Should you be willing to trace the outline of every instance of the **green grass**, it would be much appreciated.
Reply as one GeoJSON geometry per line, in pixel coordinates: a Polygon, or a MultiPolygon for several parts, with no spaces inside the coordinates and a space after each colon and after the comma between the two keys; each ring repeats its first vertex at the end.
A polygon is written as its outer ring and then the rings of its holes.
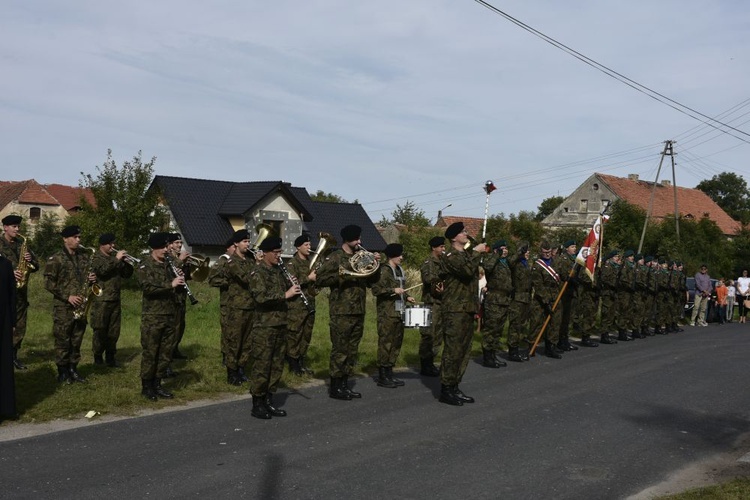
{"type": "Polygon", "coordinates": [[[659,500],[742,500],[750,498],[750,478],[738,478],[723,484],[693,489],[677,494],[659,497],[659,500]]]}
{"type": "MultiPolygon", "coordinates": [[[[21,422],[42,422],[51,420],[81,418],[89,409],[112,415],[132,415],[142,409],[180,405],[190,401],[246,394],[248,386],[234,387],[226,384],[226,371],[221,362],[218,310],[218,291],[203,283],[191,283],[191,289],[200,302],[196,306],[187,305],[186,330],[180,350],[190,358],[186,361],[175,361],[172,366],[180,375],[163,383],[175,392],[175,400],[150,402],[140,395],[140,321],[141,295],[138,290],[123,290],[122,332],[118,345],[117,361],[121,366],[115,369],[93,365],[92,332],[88,326],[83,341],[79,371],[89,383],[68,385],[56,383],[52,330],[52,296],[43,288],[42,277],[38,274],[32,275],[29,286],[30,305],[27,332],[19,358],[30,367],[27,371],[15,371],[17,400],[21,422]]],[[[315,328],[307,362],[315,373],[314,377],[297,377],[285,371],[282,383],[288,387],[297,386],[313,378],[327,379],[330,349],[327,295],[326,290],[317,297],[315,328]]],[[[360,346],[358,371],[361,375],[376,372],[377,333],[374,301],[369,294],[364,337],[360,346]]],[[[419,363],[418,353],[419,333],[416,329],[406,329],[399,365],[417,367],[419,363]]],[[[477,336],[474,343],[475,349],[480,350],[477,336]]]]}

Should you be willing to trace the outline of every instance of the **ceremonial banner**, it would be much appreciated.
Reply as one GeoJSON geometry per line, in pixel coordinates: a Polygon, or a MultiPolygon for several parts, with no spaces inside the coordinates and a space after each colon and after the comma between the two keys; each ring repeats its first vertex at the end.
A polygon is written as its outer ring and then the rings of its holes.
{"type": "Polygon", "coordinates": [[[609,217],[600,215],[597,218],[593,226],[577,254],[576,261],[585,271],[592,281],[595,281],[594,274],[597,265],[600,248],[600,241],[602,225],[609,217]]]}

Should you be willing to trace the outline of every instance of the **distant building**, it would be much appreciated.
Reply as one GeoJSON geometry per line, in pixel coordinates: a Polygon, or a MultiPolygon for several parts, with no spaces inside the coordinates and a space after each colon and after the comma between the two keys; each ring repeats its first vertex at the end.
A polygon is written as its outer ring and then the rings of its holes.
{"type": "Polygon", "coordinates": [[[68,215],[72,215],[81,209],[80,202],[82,193],[86,196],[86,200],[95,206],[95,200],[91,191],[78,187],[67,186],[58,184],[40,184],[34,179],[21,181],[0,181],[0,219],[10,214],[16,214],[22,216],[28,228],[29,236],[34,234],[36,225],[45,214],[55,214],[59,219],[59,224],[63,224],[68,215]]]}
{"type": "Polygon", "coordinates": [[[224,244],[234,231],[245,228],[250,231],[252,242],[257,235],[254,229],[260,224],[270,225],[283,241],[282,251],[286,255],[291,255],[295,252],[294,241],[303,232],[310,233],[313,249],[317,246],[319,232],[330,233],[341,245],[340,230],[348,224],[356,224],[362,227],[362,245],[369,251],[382,251],[387,245],[375,226],[360,204],[352,203],[314,202],[310,197],[306,189],[281,181],[235,182],[164,176],[157,175],[149,189],[158,189],[163,205],[169,212],[171,230],[181,233],[187,250],[214,258],[225,252],[224,244]]]}
{"type": "MultiPolygon", "coordinates": [[[[640,180],[638,174],[632,174],[625,178],[595,173],[584,182],[549,215],[541,222],[544,227],[554,230],[564,228],[577,228],[584,229],[590,227],[605,203],[621,200],[647,211],[654,186],[653,182],[640,180]]],[[[741,224],[733,219],[706,194],[696,189],[677,187],[677,204],[680,217],[684,219],[698,219],[707,218],[715,222],[726,236],[736,235],[741,228],[741,224]]],[[[674,187],[670,181],[664,180],[655,186],[651,218],[661,220],[674,217],[675,210],[674,195],[674,187]]]]}
{"type": "Polygon", "coordinates": [[[461,217],[451,216],[445,216],[441,214],[438,218],[434,226],[443,230],[455,222],[463,222],[465,229],[469,235],[479,241],[482,231],[484,223],[484,218],[461,217]]]}

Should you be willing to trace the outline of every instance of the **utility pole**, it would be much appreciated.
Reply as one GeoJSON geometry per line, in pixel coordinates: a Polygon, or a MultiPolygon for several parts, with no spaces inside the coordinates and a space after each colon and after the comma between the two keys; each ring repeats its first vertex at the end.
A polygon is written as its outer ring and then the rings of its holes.
{"type": "Polygon", "coordinates": [[[679,216],[677,196],[677,189],[675,173],[675,167],[673,146],[676,141],[671,140],[667,140],[663,149],[659,165],[653,185],[647,212],[638,249],[638,253],[641,253],[648,223],[653,209],[653,203],[656,189],[658,184],[660,172],[662,167],[665,156],[669,155],[671,159],[673,179],[673,185],[676,227],[677,233],[677,240],[679,244],[679,216]]]}

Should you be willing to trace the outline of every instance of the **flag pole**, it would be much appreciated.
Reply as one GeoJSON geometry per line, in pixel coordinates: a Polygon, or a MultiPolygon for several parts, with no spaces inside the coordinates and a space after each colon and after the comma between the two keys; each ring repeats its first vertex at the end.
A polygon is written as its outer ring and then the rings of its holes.
{"type": "Polygon", "coordinates": [[[480,242],[486,243],[486,231],[488,219],[489,205],[489,201],[490,193],[496,189],[496,188],[491,180],[486,181],[484,189],[486,193],[486,198],[484,218],[483,224],[482,235],[482,241],[480,242]]]}

